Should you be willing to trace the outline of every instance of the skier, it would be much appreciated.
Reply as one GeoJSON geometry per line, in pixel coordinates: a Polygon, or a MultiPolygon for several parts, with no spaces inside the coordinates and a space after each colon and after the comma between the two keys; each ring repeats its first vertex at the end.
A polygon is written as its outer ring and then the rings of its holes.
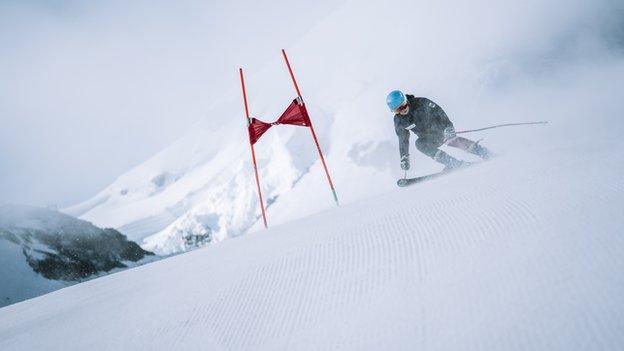
{"type": "Polygon", "coordinates": [[[409,150],[409,144],[410,130],[418,136],[415,142],[416,149],[437,161],[445,166],[445,171],[466,165],[469,163],[458,160],[439,149],[443,144],[461,149],[485,159],[489,159],[489,151],[478,143],[456,135],[454,126],[442,108],[427,98],[406,95],[398,90],[393,90],[387,97],[386,102],[391,111],[395,113],[394,118],[395,131],[398,137],[401,169],[406,170],[410,169],[409,150]]]}

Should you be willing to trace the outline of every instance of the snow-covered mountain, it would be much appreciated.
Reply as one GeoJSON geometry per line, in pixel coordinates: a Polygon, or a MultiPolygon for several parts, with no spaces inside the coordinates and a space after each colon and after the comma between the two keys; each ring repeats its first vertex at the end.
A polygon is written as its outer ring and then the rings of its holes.
{"type": "MultiPolygon", "coordinates": [[[[390,191],[401,174],[392,122],[384,102],[387,92],[397,88],[435,100],[447,111],[458,130],[500,123],[546,119],[556,126],[552,138],[582,131],[578,123],[591,116],[593,124],[609,125],[616,99],[611,92],[615,84],[614,77],[621,77],[621,33],[611,1],[596,3],[572,0],[560,11],[560,4],[532,1],[511,3],[435,1],[399,1],[390,6],[372,2],[348,1],[302,37],[297,45],[287,48],[328,162],[341,202],[345,204],[390,191]]],[[[242,98],[238,84],[237,66],[232,66],[232,85],[224,88],[225,93],[206,114],[206,118],[174,144],[122,176],[96,196],[63,211],[102,226],[117,228],[147,249],[168,254],[259,229],[259,210],[247,140],[242,98]]],[[[257,145],[257,155],[270,226],[335,207],[308,131],[303,128],[285,126],[271,129],[257,145]]],[[[271,122],[281,113],[295,94],[277,47],[272,62],[244,62],[252,115],[271,122]]],[[[501,130],[473,137],[486,137],[484,143],[500,155],[524,143],[528,134],[546,132],[542,129],[501,130]]],[[[422,174],[439,170],[440,166],[413,151],[414,173],[422,174]]]]}
{"type": "Polygon", "coordinates": [[[142,249],[135,243],[127,240],[125,236],[113,229],[100,229],[89,223],[55,211],[35,207],[11,205],[2,205],[0,209],[0,284],[0,307],[37,296],[112,271],[132,266],[152,254],[142,249]]]}

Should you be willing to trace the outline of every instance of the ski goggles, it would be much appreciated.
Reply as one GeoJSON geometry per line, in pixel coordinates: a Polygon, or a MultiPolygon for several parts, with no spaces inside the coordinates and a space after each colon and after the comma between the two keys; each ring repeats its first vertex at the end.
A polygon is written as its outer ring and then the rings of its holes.
{"type": "Polygon", "coordinates": [[[406,101],[396,109],[395,108],[394,112],[399,113],[404,113],[407,109],[409,105],[407,101],[406,101]]]}

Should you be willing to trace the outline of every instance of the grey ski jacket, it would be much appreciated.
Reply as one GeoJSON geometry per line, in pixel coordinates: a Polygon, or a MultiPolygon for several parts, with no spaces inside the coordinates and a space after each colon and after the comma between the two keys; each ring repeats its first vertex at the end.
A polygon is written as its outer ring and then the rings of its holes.
{"type": "Polygon", "coordinates": [[[406,95],[410,108],[407,115],[395,114],[394,121],[395,131],[398,137],[399,144],[400,158],[409,154],[409,143],[410,131],[417,135],[419,144],[430,144],[436,149],[444,142],[444,130],[453,125],[442,108],[432,101],[423,97],[415,97],[412,95],[406,95]]]}

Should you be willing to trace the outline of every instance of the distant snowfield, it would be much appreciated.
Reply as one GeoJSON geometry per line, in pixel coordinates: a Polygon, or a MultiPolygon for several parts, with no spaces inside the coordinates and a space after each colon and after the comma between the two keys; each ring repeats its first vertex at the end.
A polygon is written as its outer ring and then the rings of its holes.
{"type": "Polygon", "coordinates": [[[464,170],[413,187],[401,189],[181,255],[50,293],[0,310],[0,350],[111,350],[115,349],[288,350],[621,350],[624,346],[624,220],[621,213],[624,202],[624,142],[605,131],[599,143],[594,138],[526,138],[527,147],[464,170]]]}

